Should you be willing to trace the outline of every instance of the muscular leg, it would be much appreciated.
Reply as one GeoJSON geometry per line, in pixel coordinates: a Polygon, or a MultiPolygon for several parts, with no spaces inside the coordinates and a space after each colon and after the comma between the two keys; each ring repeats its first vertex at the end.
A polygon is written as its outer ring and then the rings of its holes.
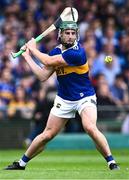
{"type": "Polygon", "coordinates": [[[45,130],[33,140],[30,146],[25,153],[26,156],[30,158],[30,159],[34,157],[41,152],[44,148],[47,142],[49,141],[57,135],[64,126],[66,124],[67,120],[67,119],[60,118],[55,116],[52,114],[50,114],[48,120],[45,130]]]}
{"type": "Polygon", "coordinates": [[[16,162],[14,162],[10,165],[9,165],[4,169],[7,170],[25,170],[25,167],[29,161],[43,150],[47,142],[49,141],[57,135],[64,126],[68,120],[69,119],[61,118],[57,117],[50,113],[46,127],[44,131],[33,140],[30,146],[20,160],[16,162]]]}
{"type": "Polygon", "coordinates": [[[106,157],[112,154],[111,153],[111,152],[107,141],[105,137],[98,129],[96,125],[97,117],[97,111],[95,107],[87,107],[83,109],[80,115],[82,119],[82,123],[85,131],[86,131],[93,140],[95,142],[96,146],[96,147],[104,157],[106,157]]]}

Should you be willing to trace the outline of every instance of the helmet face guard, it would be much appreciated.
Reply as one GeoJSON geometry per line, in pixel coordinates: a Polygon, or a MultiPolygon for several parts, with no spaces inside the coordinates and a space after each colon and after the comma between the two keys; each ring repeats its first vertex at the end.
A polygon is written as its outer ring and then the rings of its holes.
{"type": "Polygon", "coordinates": [[[60,24],[59,28],[58,39],[62,45],[63,44],[66,48],[72,47],[70,46],[74,46],[66,43],[63,43],[62,39],[61,38],[61,33],[65,30],[75,30],[76,32],[76,41],[78,41],[79,40],[78,27],[76,22],[72,21],[64,21],[60,24]]]}

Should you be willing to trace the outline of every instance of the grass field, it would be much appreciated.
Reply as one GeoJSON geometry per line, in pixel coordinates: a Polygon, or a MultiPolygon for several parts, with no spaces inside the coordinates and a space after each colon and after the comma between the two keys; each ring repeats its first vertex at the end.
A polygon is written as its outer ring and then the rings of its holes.
{"type": "Polygon", "coordinates": [[[129,179],[129,151],[125,150],[114,150],[113,153],[119,164],[120,164],[121,170],[117,171],[110,171],[107,167],[107,165],[105,161],[100,155],[97,151],[92,150],[80,151],[64,150],[58,151],[56,150],[52,151],[48,150],[41,154],[37,157],[32,160],[28,165],[25,171],[8,171],[2,170],[3,168],[13,161],[19,159],[23,153],[23,151],[17,150],[6,151],[8,150],[4,151],[0,151],[0,179],[4,180],[5,179],[37,179],[35,180],[42,179],[96,179],[129,179]]]}

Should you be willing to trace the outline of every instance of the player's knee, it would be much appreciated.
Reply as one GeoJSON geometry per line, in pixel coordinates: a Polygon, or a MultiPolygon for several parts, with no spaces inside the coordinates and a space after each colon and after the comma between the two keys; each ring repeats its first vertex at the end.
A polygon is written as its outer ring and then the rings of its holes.
{"type": "Polygon", "coordinates": [[[46,132],[42,134],[41,137],[42,142],[49,142],[52,138],[53,140],[54,135],[53,134],[49,132],[46,132]]]}
{"type": "Polygon", "coordinates": [[[86,132],[90,135],[92,135],[96,133],[97,127],[93,125],[89,125],[84,128],[86,132]]]}

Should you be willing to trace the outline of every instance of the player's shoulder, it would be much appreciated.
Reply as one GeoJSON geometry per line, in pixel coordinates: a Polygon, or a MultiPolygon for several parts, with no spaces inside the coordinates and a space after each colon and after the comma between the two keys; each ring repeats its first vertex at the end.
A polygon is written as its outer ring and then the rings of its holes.
{"type": "Polygon", "coordinates": [[[84,56],[86,53],[84,49],[80,43],[78,42],[76,43],[75,44],[75,45],[69,49],[72,54],[81,54],[79,55],[84,56]]]}
{"type": "Polygon", "coordinates": [[[82,47],[80,43],[78,42],[77,41],[74,45],[74,46],[71,47],[71,50],[75,50],[76,51],[81,50],[82,47]]]}
{"type": "Polygon", "coordinates": [[[59,45],[55,47],[49,52],[49,55],[56,55],[61,53],[61,49],[59,45]]]}
{"type": "Polygon", "coordinates": [[[85,51],[81,44],[78,42],[77,43],[76,42],[74,46],[70,48],[71,51],[83,54],[84,52],[85,54],[85,51]]]}

